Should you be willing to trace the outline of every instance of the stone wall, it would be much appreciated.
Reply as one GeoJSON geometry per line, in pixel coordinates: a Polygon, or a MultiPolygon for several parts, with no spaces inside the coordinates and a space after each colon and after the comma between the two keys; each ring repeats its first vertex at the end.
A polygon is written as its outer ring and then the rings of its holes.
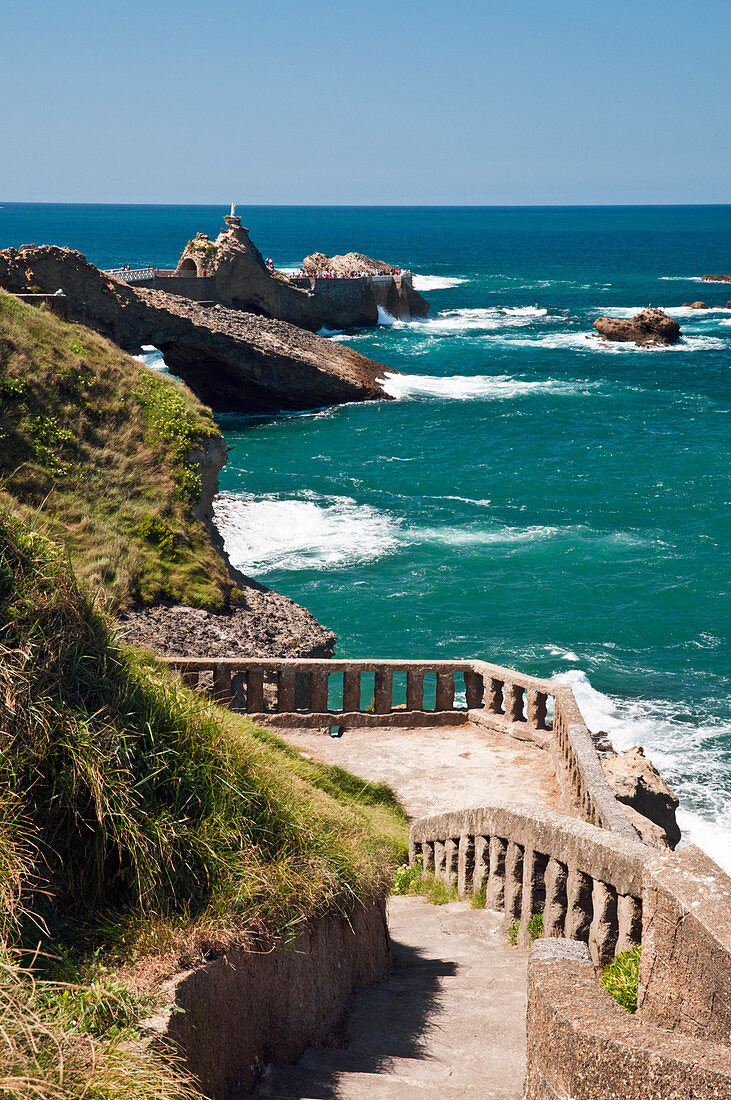
{"type": "Polygon", "coordinates": [[[644,911],[638,1012],[645,1018],[660,1026],[731,1046],[731,879],[704,853],[692,846],[654,860],[646,866],[644,878],[644,911]]]}
{"type": "Polygon", "coordinates": [[[151,1030],[170,1036],[181,1050],[190,1070],[195,1074],[205,1095],[214,1100],[226,1100],[235,1093],[249,1093],[264,1065],[271,1061],[294,1062],[308,1045],[322,1044],[339,1024],[355,988],[383,980],[389,965],[389,946],[384,903],[380,901],[360,908],[349,918],[337,916],[322,919],[290,943],[257,952],[235,948],[166,984],[161,993],[169,1000],[169,1010],[148,1024],[151,1030]]]}
{"type": "Polygon", "coordinates": [[[532,947],[529,966],[528,1046],[525,1100],[721,1100],[731,1098],[731,1048],[664,1030],[624,1011],[599,984],[587,947],[574,941],[539,940],[532,947]]]}

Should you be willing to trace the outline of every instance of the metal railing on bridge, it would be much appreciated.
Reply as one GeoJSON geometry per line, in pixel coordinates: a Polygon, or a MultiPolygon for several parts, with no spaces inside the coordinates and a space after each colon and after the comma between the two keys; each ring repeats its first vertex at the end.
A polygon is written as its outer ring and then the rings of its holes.
{"type": "Polygon", "coordinates": [[[125,282],[132,282],[142,280],[150,279],[155,277],[156,269],[151,266],[140,268],[133,268],[125,267],[110,269],[106,269],[104,273],[110,275],[119,280],[125,282]]]}

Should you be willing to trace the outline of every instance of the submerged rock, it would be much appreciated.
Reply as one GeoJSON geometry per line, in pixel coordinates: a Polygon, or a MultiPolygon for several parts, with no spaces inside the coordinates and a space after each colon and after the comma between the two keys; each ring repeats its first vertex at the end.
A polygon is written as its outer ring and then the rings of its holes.
{"type": "Polygon", "coordinates": [[[597,332],[606,340],[620,342],[634,342],[640,346],[671,345],[679,341],[681,333],[679,323],[659,308],[648,307],[629,319],[621,319],[605,317],[598,318],[593,325],[597,332]]]}
{"type": "Polygon", "coordinates": [[[682,836],[676,820],[676,811],[680,801],[662,778],[650,760],[646,759],[642,747],[635,747],[619,754],[612,754],[601,761],[610,786],[634,827],[646,842],[660,848],[674,849],[682,836]]]}

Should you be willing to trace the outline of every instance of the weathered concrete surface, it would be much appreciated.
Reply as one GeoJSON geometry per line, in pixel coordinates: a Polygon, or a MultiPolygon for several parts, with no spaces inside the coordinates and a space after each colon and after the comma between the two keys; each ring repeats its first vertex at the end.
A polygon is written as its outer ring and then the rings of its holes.
{"type": "Polygon", "coordinates": [[[322,1048],[307,1051],[296,1067],[273,1065],[256,1091],[256,1096],[388,1100],[466,1097],[484,1100],[521,1100],[525,1061],[526,953],[509,945],[499,928],[499,917],[485,910],[474,910],[461,901],[438,907],[416,897],[396,897],[389,899],[388,912],[394,962],[388,980],[356,994],[342,1036],[342,1049],[322,1048]]]}
{"type": "Polygon", "coordinates": [[[638,1000],[640,1015],[660,1026],[731,1046],[731,879],[704,853],[693,845],[652,861],[645,869],[643,897],[643,937],[638,1000]]]}
{"type": "Polygon", "coordinates": [[[410,818],[419,818],[432,814],[482,806],[493,801],[516,800],[559,811],[564,809],[550,754],[536,745],[467,724],[448,728],[387,728],[347,729],[341,738],[329,738],[308,730],[277,730],[280,736],[313,758],[338,765],[373,782],[385,782],[393,788],[410,818]]]}
{"type": "Polygon", "coordinates": [[[180,1047],[188,1067],[200,1081],[204,1094],[212,1100],[227,1100],[233,1093],[251,1090],[266,1059],[294,1060],[308,1044],[321,1042],[340,1024],[354,989],[383,979],[388,971],[389,949],[383,901],[375,901],[354,910],[349,919],[343,916],[323,918],[289,944],[254,951],[232,947],[219,957],[166,983],[159,992],[170,1008],[148,1023],[149,1031],[167,1034],[180,1047]]]}
{"type": "Polygon", "coordinates": [[[654,1027],[623,1010],[600,985],[586,946],[574,941],[540,940],[532,947],[529,970],[528,1047],[525,1100],[705,1100],[727,1100],[731,1095],[731,1049],[654,1027]]]}
{"type": "Polygon", "coordinates": [[[99,331],[126,350],[136,352],[144,345],[153,345],[162,351],[166,364],[187,383],[200,400],[218,410],[247,412],[311,408],[331,404],[388,398],[378,381],[387,368],[351,349],[284,322],[224,307],[207,308],[193,301],[154,290],[131,287],[99,271],[79,252],[54,246],[43,246],[19,252],[12,248],[0,252],[0,284],[12,291],[33,284],[48,292],[64,288],[69,318],[99,331]]]}

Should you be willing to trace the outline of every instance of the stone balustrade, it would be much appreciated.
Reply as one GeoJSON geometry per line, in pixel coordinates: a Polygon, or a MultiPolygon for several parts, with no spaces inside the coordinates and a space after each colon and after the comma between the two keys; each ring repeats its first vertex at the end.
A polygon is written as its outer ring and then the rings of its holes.
{"type": "Polygon", "coordinates": [[[519,807],[496,803],[488,807],[438,815],[415,822],[410,832],[410,863],[422,860],[423,874],[432,874],[447,886],[457,886],[460,897],[484,890],[487,907],[503,913],[508,924],[518,923],[518,942],[529,943],[529,921],[534,914],[542,914],[544,935],[586,941],[597,964],[603,964],[640,941],[642,922],[642,887],[644,866],[655,854],[634,835],[634,840],[583,821],[530,806],[519,807]]]}
{"type": "Polygon", "coordinates": [[[179,671],[188,685],[198,689],[205,683],[216,700],[275,726],[321,728],[338,724],[344,726],[448,726],[470,721],[509,736],[536,741],[543,746],[553,744],[555,761],[567,788],[586,820],[633,839],[637,836],[611,790],[571,688],[482,661],[341,660],[325,659],[168,658],[165,663],[179,671]]]}

